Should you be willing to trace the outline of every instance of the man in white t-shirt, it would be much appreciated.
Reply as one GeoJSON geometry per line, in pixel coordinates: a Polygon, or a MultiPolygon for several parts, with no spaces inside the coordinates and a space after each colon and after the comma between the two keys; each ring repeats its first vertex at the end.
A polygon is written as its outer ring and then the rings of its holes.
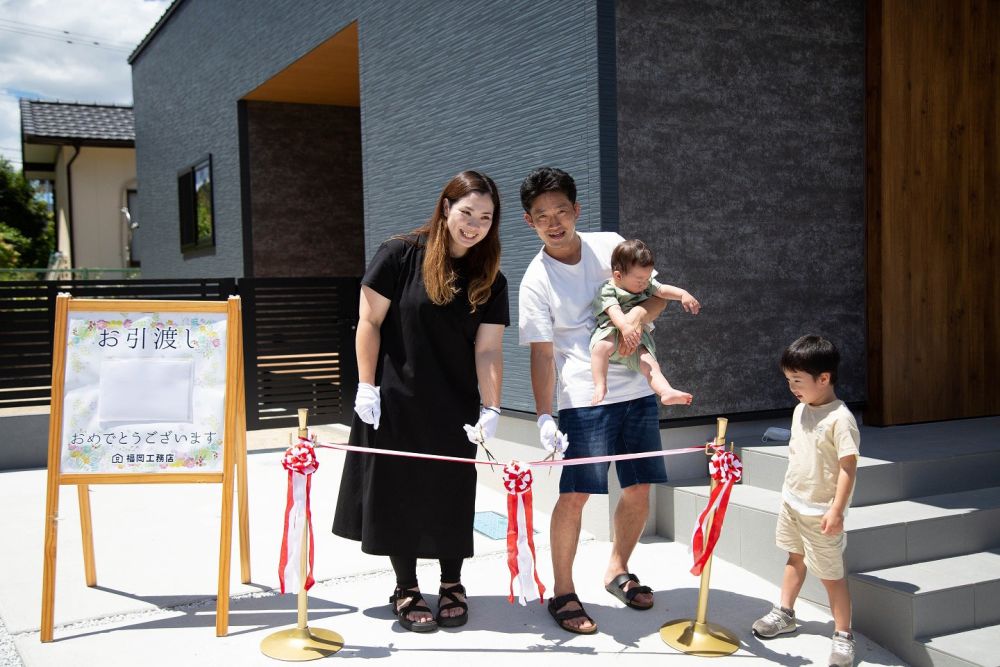
{"type": "MultiPolygon", "coordinates": [[[[519,344],[531,346],[531,377],[541,442],[550,451],[565,449],[566,459],[660,449],[658,400],[643,376],[618,363],[609,365],[606,397],[599,405],[591,406],[593,391],[589,344],[595,321],[591,304],[599,288],[611,275],[610,253],[624,239],[615,233],[577,233],[575,228],[580,212],[574,180],[564,171],[547,167],[533,171],[522,183],[521,194],[525,220],[545,245],[530,263],[522,279],[519,294],[519,344]],[[557,373],[559,418],[558,429],[551,415],[557,373]]],[[[559,499],[553,511],[550,536],[555,583],[549,610],[561,628],[584,635],[596,632],[597,624],[587,615],[574,591],[572,567],[579,538],[582,510],[590,494],[607,494],[608,463],[562,467],[559,499]]],[[[667,481],[662,457],[652,457],[617,462],[617,473],[623,490],[614,515],[614,543],[604,581],[607,591],[631,608],[643,610],[653,607],[653,591],[628,570],[628,560],[644,528],[648,513],[649,485],[667,481]]],[[[628,312],[634,334],[663,311],[666,301],[653,297],[628,312]]],[[[623,339],[640,337],[623,330],[623,339]]],[[[620,350],[626,355],[635,351],[634,346],[620,350]]]]}

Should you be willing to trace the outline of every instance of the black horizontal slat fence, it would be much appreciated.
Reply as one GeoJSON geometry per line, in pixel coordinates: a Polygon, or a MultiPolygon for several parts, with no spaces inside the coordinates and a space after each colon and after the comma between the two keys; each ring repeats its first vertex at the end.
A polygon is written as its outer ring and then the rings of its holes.
{"type": "Polygon", "coordinates": [[[0,282],[0,408],[48,406],[50,396],[55,298],[64,291],[78,298],[194,300],[226,300],[231,294],[242,296],[247,422],[248,430],[295,425],[297,408],[310,408],[310,423],[350,420],[357,379],[354,338],[360,282],[358,278],[225,278],[221,279],[16,281],[0,282]]]}
{"type": "Polygon", "coordinates": [[[359,278],[242,278],[239,283],[244,319],[244,352],[247,392],[247,421],[249,430],[297,425],[297,408],[309,408],[311,423],[345,422],[350,420],[357,383],[357,374],[354,341],[360,283],[359,278]]]}
{"type": "Polygon", "coordinates": [[[236,292],[236,280],[229,279],[116,280],[0,281],[0,408],[45,406],[50,402],[52,338],[56,295],[65,292],[79,298],[202,300],[224,300],[236,292]]]}

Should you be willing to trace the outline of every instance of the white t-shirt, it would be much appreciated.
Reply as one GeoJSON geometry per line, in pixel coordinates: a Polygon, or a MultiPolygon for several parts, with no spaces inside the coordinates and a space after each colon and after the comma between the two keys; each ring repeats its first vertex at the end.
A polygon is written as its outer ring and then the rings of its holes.
{"type": "Polygon", "coordinates": [[[839,460],[847,455],[859,456],[860,436],[854,416],[840,399],[816,407],[803,403],[798,404],[793,414],[787,469],[782,491],[783,500],[800,514],[822,516],[830,508],[835,497],[840,470],[839,460]]]}
{"type": "MultiPolygon", "coordinates": [[[[542,250],[532,259],[522,279],[519,292],[519,341],[521,345],[542,342],[552,342],[558,379],[558,410],[590,406],[594,388],[591,369],[589,342],[596,323],[592,308],[592,302],[599,289],[611,276],[610,258],[613,248],[625,239],[613,232],[578,233],[582,243],[582,258],[577,264],[569,265],[552,258],[542,250]]],[[[610,364],[608,369],[607,394],[602,404],[613,404],[647,396],[653,393],[644,377],[621,364],[610,364]]]]}

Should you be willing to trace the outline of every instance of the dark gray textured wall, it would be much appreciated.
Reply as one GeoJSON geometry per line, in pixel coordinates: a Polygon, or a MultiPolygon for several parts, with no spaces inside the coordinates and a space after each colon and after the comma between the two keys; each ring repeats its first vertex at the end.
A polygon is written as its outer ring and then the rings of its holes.
{"type": "Polygon", "coordinates": [[[365,270],[360,117],[358,108],[314,105],[247,102],[250,183],[251,187],[253,274],[259,277],[306,276],[358,276],[365,270]]]}
{"type": "Polygon", "coordinates": [[[703,304],[702,314],[693,319],[673,304],[657,323],[658,357],[670,382],[696,395],[691,408],[669,408],[664,414],[678,417],[784,408],[795,404],[776,365],[784,347],[802,333],[819,333],[832,339],[842,351],[840,398],[863,401],[865,384],[863,176],[864,45],[864,4],[854,1],[761,0],[753,3],[700,0],[621,0],[616,4],[620,233],[652,242],[663,280],[689,289],[703,304]]]}

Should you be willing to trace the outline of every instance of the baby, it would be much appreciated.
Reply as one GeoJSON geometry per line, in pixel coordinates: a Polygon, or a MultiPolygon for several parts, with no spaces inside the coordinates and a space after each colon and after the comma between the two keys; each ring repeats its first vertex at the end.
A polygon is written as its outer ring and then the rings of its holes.
{"type": "Polygon", "coordinates": [[[591,405],[600,404],[607,392],[607,374],[610,361],[614,361],[643,374],[664,405],[678,404],[689,405],[693,395],[673,388],[662,373],[655,356],[655,345],[651,332],[640,324],[632,324],[625,315],[631,308],[653,296],[668,300],[679,300],[685,311],[698,315],[700,303],[688,291],[669,285],[664,285],[652,278],[654,260],[652,251],[641,240],[626,240],[614,248],[611,258],[612,278],[602,285],[593,303],[597,325],[590,342],[592,374],[595,388],[591,405]],[[639,345],[633,354],[624,357],[619,353],[617,335],[625,331],[625,342],[639,345]]]}

